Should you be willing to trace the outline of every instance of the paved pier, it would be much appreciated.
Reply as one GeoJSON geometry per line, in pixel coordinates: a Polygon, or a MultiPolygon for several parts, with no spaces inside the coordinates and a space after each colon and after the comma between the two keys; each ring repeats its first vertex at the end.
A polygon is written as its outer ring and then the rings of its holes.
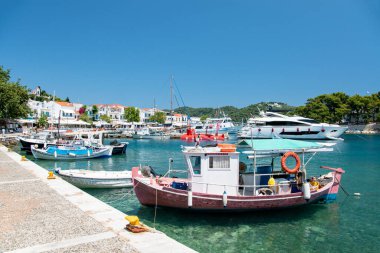
{"type": "Polygon", "coordinates": [[[59,178],[52,180],[47,180],[47,170],[30,161],[21,161],[21,156],[14,152],[8,152],[7,147],[1,146],[0,151],[0,252],[148,252],[182,252],[196,252],[159,232],[149,232],[134,234],[129,232],[124,229],[126,222],[124,218],[125,214],[106,204],[59,178]]]}

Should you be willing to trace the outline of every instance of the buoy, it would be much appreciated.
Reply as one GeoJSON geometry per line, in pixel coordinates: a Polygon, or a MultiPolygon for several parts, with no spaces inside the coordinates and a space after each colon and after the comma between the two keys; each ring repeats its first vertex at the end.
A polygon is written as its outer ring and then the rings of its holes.
{"type": "Polygon", "coordinates": [[[57,151],[54,151],[54,157],[57,158],[57,151]]]}
{"type": "Polygon", "coordinates": [[[90,150],[88,150],[87,153],[88,157],[90,157],[90,150]]]}
{"type": "Polygon", "coordinates": [[[359,193],[354,193],[354,196],[361,196],[361,194],[359,193]]]}
{"type": "Polygon", "coordinates": [[[55,179],[56,178],[53,172],[54,171],[50,171],[49,170],[47,179],[55,179]]]}
{"type": "Polygon", "coordinates": [[[225,190],[223,193],[223,204],[225,208],[227,205],[227,194],[225,190]]]}
{"type": "Polygon", "coordinates": [[[304,199],[308,201],[309,200],[311,196],[310,189],[310,184],[307,182],[305,182],[304,184],[303,182],[302,189],[304,199]]]}
{"type": "Polygon", "coordinates": [[[21,161],[27,161],[26,157],[25,156],[21,156],[21,161]]]}
{"type": "Polygon", "coordinates": [[[273,177],[270,177],[269,181],[268,179],[268,185],[270,186],[274,186],[275,185],[275,181],[273,177]]]}
{"type": "Polygon", "coordinates": [[[192,192],[190,189],[188,192],[188,207],[192,207],[193,203],[192,202],[192,192]]]}

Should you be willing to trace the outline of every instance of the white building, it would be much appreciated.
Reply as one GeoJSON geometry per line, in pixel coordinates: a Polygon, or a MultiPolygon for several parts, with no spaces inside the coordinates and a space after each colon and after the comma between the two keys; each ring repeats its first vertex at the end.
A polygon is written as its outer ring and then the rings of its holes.
{"type": "Polygon", "coordinates": [[[106,115],[111,118],[112,121],[115,121],[124,120],[124,106],[119,104],[96,104],[96,105],[98,109],[98,113],[99,117],[95,116],[96,119],[100,118],[101,115],[106,115]]]}
{"type": "Polygon", "coordinates": [[[172,124],[174,126],[182,127],[187,126],[188,120],[188,116],[184,114],[174,114],[172,115],[167,115],[166,117],[165,124],[172,124]]]}
{"type": "Polygon", "coordinates": [[[156,108],[139,108],[140,114],[140,122],[149,122],[150,117],[154,115],[156,114],[154,113],[160,112],[167,113],[163,111],[156,108]]]}
{"type": "Polygon", "coordinates": [[[29,100],[28,105],[32,112],[27,119],[25,119],[21,122],[27,121],[32,124],[37,122],[38,118],[40,118],[44,114],[48,119],[49,124],[58,124],[58,120],[62,126],[88,125],[87,124],[79,120],[79,110],[84,104],[64,102],[48,101],[41,102],[39,101],[29,100]]]}

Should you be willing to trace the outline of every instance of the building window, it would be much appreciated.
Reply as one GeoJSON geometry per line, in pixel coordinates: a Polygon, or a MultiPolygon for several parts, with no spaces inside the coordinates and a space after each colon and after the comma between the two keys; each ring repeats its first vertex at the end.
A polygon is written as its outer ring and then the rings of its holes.
{"type": "Polygon", "coordinates": [[[212,169],[221,169],[230,168],[230,157],[228,156],[209,156],[209,168],[212,169]]]}

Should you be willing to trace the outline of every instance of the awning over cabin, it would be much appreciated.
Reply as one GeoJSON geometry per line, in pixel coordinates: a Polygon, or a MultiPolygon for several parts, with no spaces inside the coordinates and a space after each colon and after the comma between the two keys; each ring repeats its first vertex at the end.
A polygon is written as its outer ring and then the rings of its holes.
{"type": "MultiPolygon", "coordinates": [[[[238,143],[239,147],[244,148],[249,148],[258,153],[275,152],[284,152],[288,151],[301,152],[306,152],[327,151],[333,151],[333,148],[329,148],[337,143],[324,143],[316,142],[304,141],[285,139],[256,139],[252,140],[242,140],[238,143]]],[[[250,151],[246,152],[243,153],[250,153],[250,151]]]]}

